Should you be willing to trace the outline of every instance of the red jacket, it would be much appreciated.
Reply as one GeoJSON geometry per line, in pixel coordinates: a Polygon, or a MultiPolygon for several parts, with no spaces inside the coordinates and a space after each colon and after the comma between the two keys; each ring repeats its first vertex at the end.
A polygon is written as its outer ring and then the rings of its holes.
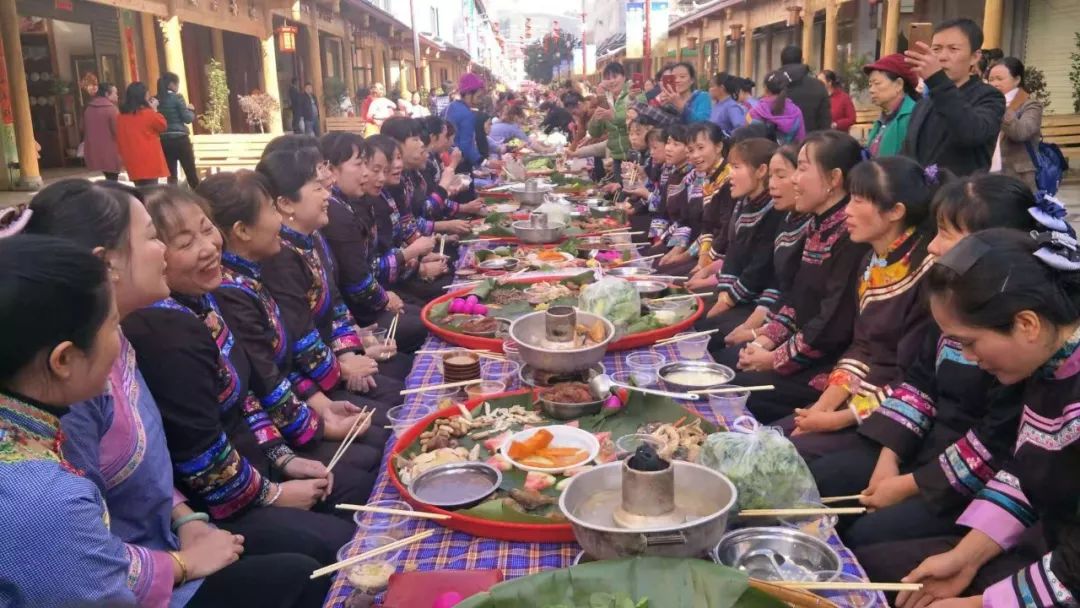
{"type": "Polygon", "coordinates": [[[856,112],[851,97],[845,92],[838,88],[834,88],[830,96],[830,104],[832,121],[835,125],[835,129],[847,133],[856,121],[856,112]]]}
{"type": "Polygon", "coordinates": [[[166,129],[167,123],[163,115],[148,107],[144,107],[132,114],[120,113],[117,118],[117,146],[130,180],[156,179],[169,175],[159,136],[166,129]]]}

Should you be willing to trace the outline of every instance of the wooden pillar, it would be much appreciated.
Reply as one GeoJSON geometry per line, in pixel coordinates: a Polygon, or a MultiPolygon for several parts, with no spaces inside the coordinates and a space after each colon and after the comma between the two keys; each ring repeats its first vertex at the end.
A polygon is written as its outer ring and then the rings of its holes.
{"type": "Polygon", "coordinates": [[[883,37],[880,55],[883,56],[896,53],[898,50],[898,44],[900,24],[900,0],[888,0],[887,10],[883,27],[883,37]]]}
{"type": "Polygon", "coordinates": [[[825,9],[825,25],[823,69],[833,70],[837,70],[837,52],[838,26],[837,22],[839,5],[837,0],[826,0],[825,9]]]}
{"type": "Polygon", "coordinates": [[[0,28],[9,85],[10,98],[13,115],[20,176],[16,188],[20,190],[39,190],[43,184],[38,161],[36,143],[34,136],[23,54],[21,47],[19,20],[15,0],[0,0],[0,28]]]}
{"type": "Polygon", "coordinates": [[[807,2],[803,15],[801,47],[803,56],[807,64],[811,64],[810,58],[816,54],[812,52],[813,46],[813,31],[815,12],[811,7],[810,2],[807,2]]]}
{"type": "Polygon", "coordinates": [[[306,82],[302,86],[310,82],[313,88],[313,93],[317,99],[319,111],[319,123],[320,129],[324,126],[326,114],[326,106],[323,91],[323,79],[321,63],[321,54],[316,11],[312,8],[308,30],[308,38],[307,67],[306,71],[307,75],[306,82]]]}
{"type": "Polygon", "coordinates": [[[355,50],[353,33],[351,24],[346,21],[342,45],[343,67],[345,73],[343,80],[345,83],[347,95],[351,100],[356,93],[357,86],[356,86],[354,70],[354,56],[355,50]]]}
{"type": "Polygon", "coordinates": [[[264,92],[275,98],[278,102],[278,109],[272,112],[269,127],[270,133],[278,134],[283,132],[283,122],[282,118],[280,92],[277,73],[275,36],[272,18],[268,9],[267,14],[267,25],[266,32],[260,42],[262,54],[262,84],[264,92]]]}
{"type": "Polygon", "coordinates": [[[423,77],[424,81],[423,86],[429,93],[433,90],[432,75],[432,68],[429,60],[422,63],[423,69],[423,77]]]}
{"type": "Polygon", "coordinates": [[[711,77],[711,74],[705,74],[706,67],[705,56],[706,43],[705,38],[705,34],[707,19],[702,19],[698,31],[698,41],[696,51],[697,59],[696,63],[697,71],[699,77],[703,75],[707,77],[711,77]]]}
{"type": "Polygon", "coordinates": [[[388,76],[386,73],[384,57],[384,48],[381,39],[376,39],[373,49],[373,75],[375,83],[379,83],[383,84],[385,89],[389,92],[389,85],[386,81],[388,76]]]}
{"type": "MultiPolygon", "coordinates": [[[[181,35],[182,24],[176,15],[160,20],[163,37],[165,52],[165,64],[166,70],[175,74],[179,79],[178,93],[188,99],[185,64],[183,54],[181,35]]],[[[147,84],[154,90],[156,85],[147,84]]]]}
{"type": "Polygon", "coordinates": [[[743,40],[742,77],[753,80],[754,76],[753,71],[754,62],[753,43],[753,29],[751,25],[749,8],[747,9],[743,31],[743,40]]]}
{"type": "Polygon", "coordinates": [[[154,16],[145,12],[139,14],[143,50],[147,73],[143,75],[143,81],[151,90],[156,89],[156,83],[161,73],[156,40],[156,25],[154,16]]]}
{"type": "Polygon", "coordinates": [[[718,41],[717,66],[718,71],[727,71],[727,35],[728,25],[726,21],[722,21],[720,25],[718,41]]]}
{"type": "Polygon", "coordinates": [[[992,49],[997,48],[1001,48],[1002,39],[1003,9],[1004,0],[985,0],[983,28],[984,38],[983,48],[992,49]]]}

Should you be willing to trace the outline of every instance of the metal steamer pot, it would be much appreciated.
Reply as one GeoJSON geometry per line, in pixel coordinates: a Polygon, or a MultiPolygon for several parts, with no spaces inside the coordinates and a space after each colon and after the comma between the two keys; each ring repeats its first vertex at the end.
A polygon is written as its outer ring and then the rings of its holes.
{"type": "Polygon", "coordinates": [[[560,497],[559,507],[571,524],[576,540],[590,557],[601,560],[645,555],[671,557],[702,557],[708,555],[725,534],[730,511],[735,508],[737,493],[735,486],[723,475],[704,466],[673,460],[675,496],[689,493],[716,509],[702,517],[678,524],[632,529],[620,527],[612,521],[602,521],[588,514],[583,506],[596,495],[608,492],[620,492],[622,488],[624,460],[603,465],[575,476],[560,497]]]}

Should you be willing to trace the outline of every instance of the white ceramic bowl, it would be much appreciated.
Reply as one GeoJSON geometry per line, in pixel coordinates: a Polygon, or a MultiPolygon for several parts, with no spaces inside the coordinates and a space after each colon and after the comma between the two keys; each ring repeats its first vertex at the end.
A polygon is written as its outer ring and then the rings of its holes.
{"type": "Polygon", "coordinates": [[[522,470],[553,474],[557,474],[591,463],[597,456],[600,449],[600,444],[596,437],[590,433],[579,428],[565,425],[553,425],[522,430],[508,437],[500,447],[500,451],[507,460],[516,467],[522,470]],[[528,439],[541,429],[546,429],[554,436],[549,446],[556,447],[568,447],[581,449],[587,452],[588,456],[585,460],[570,466],[551,468],[534,467],[521,464],[509,456],[509,450],[513,441],[522,442],[528,439]]]}

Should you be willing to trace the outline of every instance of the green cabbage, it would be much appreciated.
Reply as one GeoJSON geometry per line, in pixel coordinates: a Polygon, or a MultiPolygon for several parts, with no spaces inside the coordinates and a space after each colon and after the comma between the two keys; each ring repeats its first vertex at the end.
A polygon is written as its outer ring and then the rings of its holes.
{"type": "Polygon", "coordinates": [[[760,427],[750,432],[728,432],[716,433],[708,436],[700,452],[699,463],[720,472],[730,479],[738,489],[738,509],[790,508],[798,505],[818,503],[820,499],[814,479],[808,467],[792,443],[776,429],[760,427]]]}

